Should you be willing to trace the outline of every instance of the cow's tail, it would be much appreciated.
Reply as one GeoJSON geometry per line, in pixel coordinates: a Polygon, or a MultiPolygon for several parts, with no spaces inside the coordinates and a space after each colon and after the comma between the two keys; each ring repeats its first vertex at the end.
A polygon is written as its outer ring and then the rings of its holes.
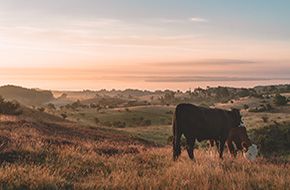
{"type": "Polygon", "coordinates": [[[173,159],[176,160],[181,153],[181,144],[180,146],[181,131],[179,127],[178,129],[177,122],[177,109],[176,109],[174,114],[173,117],[172,127],[173,137],[173,159]]]}

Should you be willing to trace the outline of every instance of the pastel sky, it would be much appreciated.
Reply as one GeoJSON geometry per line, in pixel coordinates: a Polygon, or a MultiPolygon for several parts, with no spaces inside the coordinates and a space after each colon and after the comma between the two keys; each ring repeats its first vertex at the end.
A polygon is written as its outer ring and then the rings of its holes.
{"type": "Polygon", "coordinates": [[[0,0],[0,85],[13,84],[29,87],[36,87],[48,89],[117,89],[136,88],[153,90],[158,89],[179,89],[183,90],[199,86],[216,85],[229,85],[249,87],[262,84],[285,83],[290,83],[290,1],[280,0],[246,0],[242,1],[224,0],[207,0],[203,1],[191,0],[108,0],[104,1],[96,0],[0,0]]]}

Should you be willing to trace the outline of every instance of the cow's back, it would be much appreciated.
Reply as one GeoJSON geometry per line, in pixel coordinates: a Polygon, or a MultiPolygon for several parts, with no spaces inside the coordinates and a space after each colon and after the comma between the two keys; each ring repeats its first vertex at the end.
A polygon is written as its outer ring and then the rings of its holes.
{"type": "Polygon", "coordinates": [[[206,139],[217,139],[224,131],[229,132],[229,125],[231,124],[227,111],[219,109],[215,109],[199,107],[191,104],[179,104],[176,108],[176,116],[177,126],[181,129],[183,133],[193,135],[200,141],[206,139]]]}

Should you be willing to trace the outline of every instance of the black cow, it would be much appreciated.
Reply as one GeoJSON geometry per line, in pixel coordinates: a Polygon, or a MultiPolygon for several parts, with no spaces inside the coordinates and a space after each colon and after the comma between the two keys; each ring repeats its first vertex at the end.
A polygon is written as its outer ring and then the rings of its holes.
{"type": "Polygon", "coordinates": [[[181,153],[180,140],[182,133],[186,137],[188,154],[191,159],[194,159],[193,150],[196,138],[199,141],[212,139],[216,140],[220,142],[219,152],[220,154],[220,158],[222,158],[223,150],[225,142],[227,139],[230,129],[233,128],[238,127],[242,122],[240,113],[238,109],[233,109],[232,111],[228,111],[220,109],[215,109],[200,107],[190,104],[179,104],[176,108],[173,118],[172,131],[173,129],[173,157],[175,161],[181,153]]]}

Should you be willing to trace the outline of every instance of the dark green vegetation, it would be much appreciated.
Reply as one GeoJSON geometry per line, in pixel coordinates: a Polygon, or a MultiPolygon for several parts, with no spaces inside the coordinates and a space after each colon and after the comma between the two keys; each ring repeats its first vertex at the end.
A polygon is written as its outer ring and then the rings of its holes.
{"type": "Polygon", "coordinates": [[[286,105],[288,101],[286,97],[281,95],[279,93],[275,95],[273,99],[273,103],[277,106],[282,106],[286,105]]]}
{"type": "Polygon", "coordinates": [[[251,130],[250,133],[254,143],[260,145],[260,153],[261,153],[265,156],[289,156],[290,154],[290,122],[277,123],[276,121],[276,123],[271,125],[251,130]]]}

